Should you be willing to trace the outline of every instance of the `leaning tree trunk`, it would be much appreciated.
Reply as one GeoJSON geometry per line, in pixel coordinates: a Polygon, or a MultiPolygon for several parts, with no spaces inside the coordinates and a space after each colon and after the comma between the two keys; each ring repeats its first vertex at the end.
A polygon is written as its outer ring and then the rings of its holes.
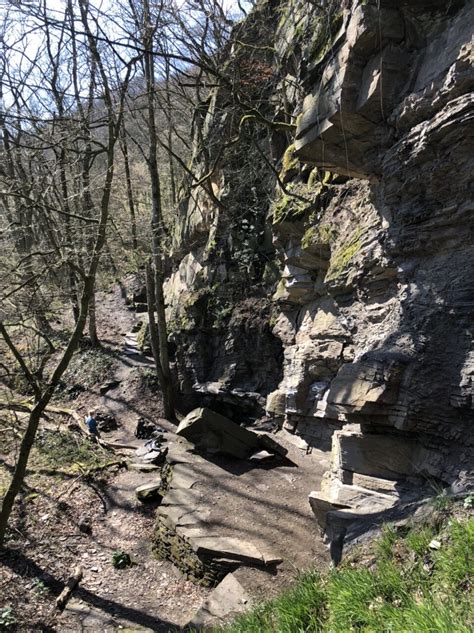
{"type": "Polygon", "coordinates": [[[125,125],[123,125],[121,131],[121,147],[124,160],[125,174],[127,197],[129,209],[131,226],[132,246],[134,253],[138,250],[137,230],[136,221],[135,205],[133,191],[131,173],[129,159],[125,125]]]}
{"type": "Polygon", "coordinates": [[[95,290],[93,290],[90,298],[88,312],[89,319],[88,320],[88,326],[89,336],[91,343],[93,347],[100,347],[100,342],[97,334],[96,311],[96,301],[95,290]]]}
{"type": "Polygon", "coordinates": [[[50,382],[44,391],[30,414],[26,431],[21,442],[18,458],[10,484],[4,497],[0,513],[0,547],[3,546],[6,530],[15,499],[22,487],[30,454],[41,417],[55,391],[64,372],[68,366],[73,354],[76,349],[84,328],[88,311],[88,305],[93,286],[93,278],[89,275],[86,279],[82,297],[80,314],[73,333],[65,350],[51,378],[50,382]]]}
{"type": "MultiPolygon", "coordinates": [[[[128,65],[126,74],[120,87],[120,104],[118,113],[109,85],[97,44],[97,41],[89,27],[88,6],[87,0],[79,0],[81,20],[85,30],[88,49],[95,68],[99,69],[103,88],[102,95],[107,111],[107,122],[106,169],[104,173],[104,182],[101,194],[99,220],[87,272],[84,279],[78,320],[64,352],[53,372],[51,378],[31,412],[26,430],[20,446],[19,457],[10,484],[4,497],[0,514],[0,547],[3,546],[6,530],[15,499],[22,487],[30,454],[41,417],[71,360],[84,329],[89,309],[89,302],[93,295],[96,276],[102,251],[105,246],[111,194],[114,173],[115,147],[123,113],[125,96],[132,69],[132,62],[128,65]]],[[[86,197],[86,207],[89,202],[90,194],[87,187],[82,194],[86,197]]],[[[71,0],[69,0],[68,5],[73,25],[74,19],[71,0]]],[[[84,169],[90,168],[89,157],[87,154],[84,169]]],[[[87,132],[89,121],[87,117],[82,120],[87,132]]],[[[94,73],[91,77],[91,86],[95,85],[94,73]]],[[[77,93],[78,103],[82,99],[77,93]]],[[[75,32],[71,36],[74,43],[75,32]]]]}
{"type": "Polygon", "coordinates": [[[146,287],[147,305],[149,325],[149,329],[150,343],[155,364],[155,369],[160,386],[163,391],[163,386],[164,382],[160,359],[160,354],[158,330],[155,318],[156,304],[154,278],[152,268],[150,263],[147,263],[146,270],[146,287]]]}

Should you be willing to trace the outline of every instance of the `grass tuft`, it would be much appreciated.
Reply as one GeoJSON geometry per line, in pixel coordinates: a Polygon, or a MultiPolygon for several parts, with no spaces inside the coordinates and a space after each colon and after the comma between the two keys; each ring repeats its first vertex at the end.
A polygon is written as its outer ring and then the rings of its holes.
{"type": "Polygon", "coordinates": [[[464,515],[461,520],[447,519],[435,529],[430,526],[414,527],[403,536],[390,526],[384,527],[381,538],[371,546],[369,558],[346,562],[339,568],[325,575],[314,572],[306,573],[299,578],[295,587],[274,600],[257,606],[250,612],[239,617],[227,627],[214,629],[214,633],[347,633],[354,631],[369,633],[399,632],[422,633],[467,633],[474,629],[474,614],[472,606],[472,579],[474,556],[474,519],[464,515]],[[433,538],[438,542],[432,546],[433,538]]]}

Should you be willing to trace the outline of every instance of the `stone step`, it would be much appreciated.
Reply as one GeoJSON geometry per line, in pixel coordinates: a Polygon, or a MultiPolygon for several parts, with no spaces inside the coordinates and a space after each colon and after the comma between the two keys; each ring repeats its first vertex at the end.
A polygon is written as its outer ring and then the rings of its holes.
{"type": "Polygon", "coordinates": [[[245,563],[269,565],[279,563],[282,559],[278,556],[270,552],[263,552],[256,546],[252,543],[236,538],[210,535],[208,537],[206,529],[181,528],[182,534],[190,543],[193,549],[198,555],[203,554],[216,558],[224,558],[245,563]]]}
{"type": "Polygon", "coordinates": [[[127,469],[130,470],[135,470],[141,472],[150,472],[159,471],[160,467],[154,464],[141,463],[135,462],[128,462],[127,465],[127,469]]]}
{"type": "Polygon", "coordinates": [[[137,499],[143,502],[156,501],[154,500],[161,501],[162,497],[160,491],[162,487],[161,479],[157,481],[145,484],[138,486],[135,490],[135,492],[137,499]]]}

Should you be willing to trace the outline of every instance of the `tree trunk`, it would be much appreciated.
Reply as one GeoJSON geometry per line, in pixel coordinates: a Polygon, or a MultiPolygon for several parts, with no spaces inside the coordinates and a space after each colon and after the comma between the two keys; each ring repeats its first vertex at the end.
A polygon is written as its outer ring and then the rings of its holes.
{"type": "Polygon", "coordinates": [[[126,137],[126,131],[124,126],[122,126],[121,133],[121,147],[124,160],[127,195],[131,223],[132,245],[133,250],[136,252],[138,248],[136,220],[135,207],[133,193],[131,176],[128,152],[128,147],[126,137]]]}
{"type": "Polygon", "coordinates": [[[93,290],[90,298],[88,312],[89,319],[88,324],[89,336],[91,343],[93,347],[100,347],[100,342],[97,334],[96,315],[96,311],[95,290],[93,290]]]}
{"type": "Polygon", "coordinates": [[[161,388],[163,389],[164,382],[160,359],[158,331],[155,319],[156,301],[155,297],[154,278],[150,263],[147,263],[146,270],[146,284],[147,304],[149,324],[150,343],[155,364],[156,373],[161,388]]]}
{"type": "MultiPolygon", "coordinates": [[[[41,416],[47,406],[72,358],[83,332],[89,310],[89,301],[93,295],[96,276],[102,251],[105,245],[114,170],[115,147],[123,113],[125,95],[130,77],[132,65],[127,68],[127,72],[120,87],[120,103],[118,113],[109,85],[97,44],[88,22],[88,0],[79,0],[79,5],[82,23],[86,32],[88,49],[95,66],[99,68],[102,82],[101,98],[103,98],[108,114],[107,126],[106,165],[100,200],[99,220],[87,272],[84,276],[80,304],[79,317],[65,349],[54,370],[48,383],[31,412],[26,430],[20,446],[19,455],[10,484],[4,497],[0,513],[0,548],[3,547],[6,530],[15,499],[23,484],[29,458],[41,416]]],[[[90,194],[87,187],[82,192],[86,208],[90,200],[90,194]]],[[[68,5],[72,24],[74,25],[73,1],[69,0],[68,5]]],[[[91,86],[95,86],[95,70],[91,67],[91,86]]],[[[86,116],[82,121],[84,128],[88,130],[89,121],[86,116]]],[[[87,151],[84,167],[87,171],[90,165],[87,151]]],[[[80,104],[82,97],[78,90],[76,97],[80,104]]],[[[74,43],[75,35],[74,30],[71,37],[74,43]]],[[[87,180],[89,172],[81,181],[87,180]]]]}
{"type": "Polygon", "coordinates": [[[166,110],[166,115],[168,127],[167,141],[169,150],[168,153],[170,176],[170,205],[173,209],[176,202],[176,182],[174,166],[173,151],[173,141],[172,110],[171,96],[170,75],[170,63],[168,57],[165,60],[165,69],[166,77],[165,82],[166,110]]]}
{"type": "MultiPolygon", "coordinates": [[[[52,376],[49,384],[31,412],[29,418],[27,428],[21,443],[18,458],[10,484],[4,497],[0,514],[0,547],[3,546],[6,530],[15,499],[22,487],[30,454],[41,417],[53,394],[76,349],[84,328],[88,310],[88,306],[94,283],[93,277],[88,276],[85,281],[81,304],[81,312],[74,331],[64,352],[52,376]]],[[[94,262],[96,270],[98,265],[94,262]]]]}
{"type": "Polygon", "coordinates": [[[150,26],[149,0],[143,0],[144,16],[144,56],[147,93],[147,110],[149,138],[149,147],[148,166],[151,184],[152,200],[152,214],[151,218],[152,238],[152,257],[154,277],[154,284],[157,318],[159,346],[159,357],[163,376],[162,389],[163,399],[166,417],[174,418],[173,388],[169,363],[165,306],[163,290],[163,277],[161,255],[163,229],[162,204],[159,173],[157,162],[157,133],[156,129],[154,96],[155,92],[154,62],[152,48],[153,36],[153,30],[150,26]]]}
{"type": "Polygon", "coordinates": [[[77,323],[79,316],[79,308],[77,294],[77,287],[76,276],[74,271],[70,266],[69,268],[68,275],[69,293],[73,316],[75,324],[77,323]]]}
{"type": "Polygon", "coordinates": [[[15,470],[9,487],[4,497],[0,514],[0,548],[3,544],[6,530],[14,501],[22,486],[30,453],[36,434],[41,415],[46,405],[40,400],[30,415],[27,429],[22,441],[15,470]]]}
{"type": "Polygon", "coordinates": [[[163,276],[161,268],[161,259],[157,266],[156,259],[155,262],[154,278],[155,286],[155,294],[157,321],[159,352],[160,363],[163,376],[162,388],[165,417],[169,419],[174,419],[174,399],[172,379],[169,363],[168,344],[167,329],[163,288],[163,276]]]}

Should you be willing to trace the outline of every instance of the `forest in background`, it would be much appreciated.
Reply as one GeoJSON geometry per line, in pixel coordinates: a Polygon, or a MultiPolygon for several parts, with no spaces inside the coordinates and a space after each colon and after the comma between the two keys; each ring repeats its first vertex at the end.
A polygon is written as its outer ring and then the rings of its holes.
{"type": "Polygon", "coordinates": [[[229,7],[211,0],[174,3],[137,0],[100,5],[83,0],[69,0],[62,5],[10,3],[2,9],[1,92],[0,96],[2,241],[1,282],[2,407],[8,411],[24,395],[32,398],[29,422],[19,450],[16,468],[3,502],[0,518],[0,543],[4,538],[9,515],[22,482],[41,416],[53,396],[86,330],[88,345],[99,346],[101,335],[96,323],[96,295],[98,290],[141,268],[146,269],[151,343],[167,417],[174,418],[174,408],[168,353],[163,281],[170,269],[179,200],[198,196],[201,189],[219,205],[212,187],[212,177],[224,149],[237,142],[245,119],[266,121],[262,113],[268,89],[274,81],[270,67],[261,61],[262,51],[245,43],[237,21],[251,10],[250,3],[229,7]],[[210,93],[217,87],[226,89],[230,117],[239,123],[239,134],[215,147],[204,146],[206,112],[210,106],[210,93]]]}

